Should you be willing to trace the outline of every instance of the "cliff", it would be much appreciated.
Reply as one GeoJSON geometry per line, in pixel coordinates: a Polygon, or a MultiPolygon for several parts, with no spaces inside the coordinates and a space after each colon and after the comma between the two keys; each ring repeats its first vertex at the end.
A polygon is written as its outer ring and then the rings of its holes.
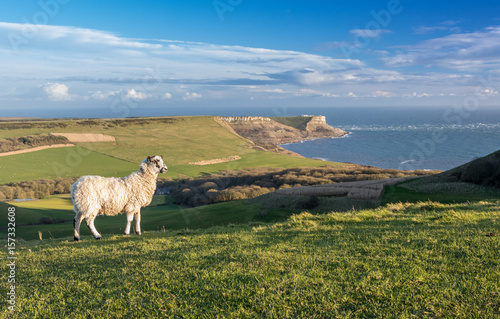
{"type": "Polygon", "coordinates": [[[324,116],[277,117],[275,118],[264,117],[248,116],[246,117],[221,117],[220,119],[227,124],[237,134],[251,141],[256,145],[265,149],[282,153],[287,151],[277,145],[279,144],[294,143],[306,140],[320,138],[329,138],[340,137],[348,133],[344,131],[333,127],[327,124],[324,116]]]}

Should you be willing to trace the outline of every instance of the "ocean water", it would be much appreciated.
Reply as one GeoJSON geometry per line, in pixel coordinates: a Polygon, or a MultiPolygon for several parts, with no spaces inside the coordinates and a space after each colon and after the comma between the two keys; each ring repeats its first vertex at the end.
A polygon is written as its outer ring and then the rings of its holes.
{"type": "Polygon", "coordinates": [[[309,110],[310,114],[325,114],[328,124],[350,132],[347,136],[340,138],[314,140],[282,145],[285,148],[307,157],[339,162],[348,162],[385,168],[406,169],[447,170],[461,165],[478,157],[482,157],[500,149],[500,108],[479,109],[472,111],[449,108],[374,108],[325,108],[309,110]]]}

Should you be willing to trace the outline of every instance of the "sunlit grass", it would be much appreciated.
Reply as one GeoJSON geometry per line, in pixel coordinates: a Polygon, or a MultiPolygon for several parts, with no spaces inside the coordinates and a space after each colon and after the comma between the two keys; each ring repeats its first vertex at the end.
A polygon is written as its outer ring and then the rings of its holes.
{"type": "MultiPolygon", "coordinates": [[[[9,313],[4,300],[0,301],[5,318],[61,317],[83,318],[152,317],[179,317],[186,318],[215,317],[284,318],[497,318],[500,314],[500,262],[498,256],[500,249],[500,201],[488,202],[445,204],[435,202],[395,203],[377,209],[321,214],[300,213],[276,224],[249,224],[210,228],[203,230],[146,232],[142,237],[111,235],[101,241],[87,240],[76,243],[64,240],[52,240],[21,242],[18,248],[16,296],[17,313],[9,313]]],[[[0,272],[5,283],[6,263],[2,263],[0,272]]]]}

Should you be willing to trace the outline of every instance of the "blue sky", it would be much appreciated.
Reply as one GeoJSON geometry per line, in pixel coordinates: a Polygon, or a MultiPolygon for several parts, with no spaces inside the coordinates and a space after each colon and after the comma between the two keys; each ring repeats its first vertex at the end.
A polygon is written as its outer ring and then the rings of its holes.
{"type": "Polygon", "coordinates": [[[20,115],[28,110],[39,117],[47,109],[59,111],[63,115],[85,110],[92,117],[102,112],[122,116],[140,113],[141,109],[161,108],[167,116],[169,108],[186,108],[210,111],[213,107],[346,106],[419,106],[423,107],[465,105],[471,107],[500,105],[500,3],[496,1],[427,1],[423,0],[303,1],[218,0],[198,1],[124,1],[58,0],[22,1],[7,0],[0,2],[0,112],[9,116],[20,115]]]}

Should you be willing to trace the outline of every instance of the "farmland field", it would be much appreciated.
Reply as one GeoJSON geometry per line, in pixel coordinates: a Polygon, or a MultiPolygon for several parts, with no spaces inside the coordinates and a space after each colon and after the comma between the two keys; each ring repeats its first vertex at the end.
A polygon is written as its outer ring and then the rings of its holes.
{"type": "Polygon", "coordinates": [[[0,138],[26,136],[30,134],[49,133],[84,133],[105,134],[115,137],[116,142],[78,143],[77,147],[50,149],[29,153],[0,157],[0,184],[18,181],[62,177],[77,177],[82,175],[125,176],[138,169],[140,162],[146,157],[152,155],[164,155],[169,172],[162,177],[176,177],[181,174],[196,177],[203,173],[217,172],[222,169],[237,169],[251,167],[288,167],[334,165],[340,164],[305,158],[287,156],[269,152],[255,150],[248,142],[232,133],[218,123],[211,117],[177,117],[169,118],[114,120],[98,120],[78,121],[74,120],[38,122],[31,123],[32,127],[25,123],[7,129],[0,124],[0,138]],[[241,156],[242,160],[203,166],[189,165],[190,162],[223,158],[236,155],[241,156]]]}

